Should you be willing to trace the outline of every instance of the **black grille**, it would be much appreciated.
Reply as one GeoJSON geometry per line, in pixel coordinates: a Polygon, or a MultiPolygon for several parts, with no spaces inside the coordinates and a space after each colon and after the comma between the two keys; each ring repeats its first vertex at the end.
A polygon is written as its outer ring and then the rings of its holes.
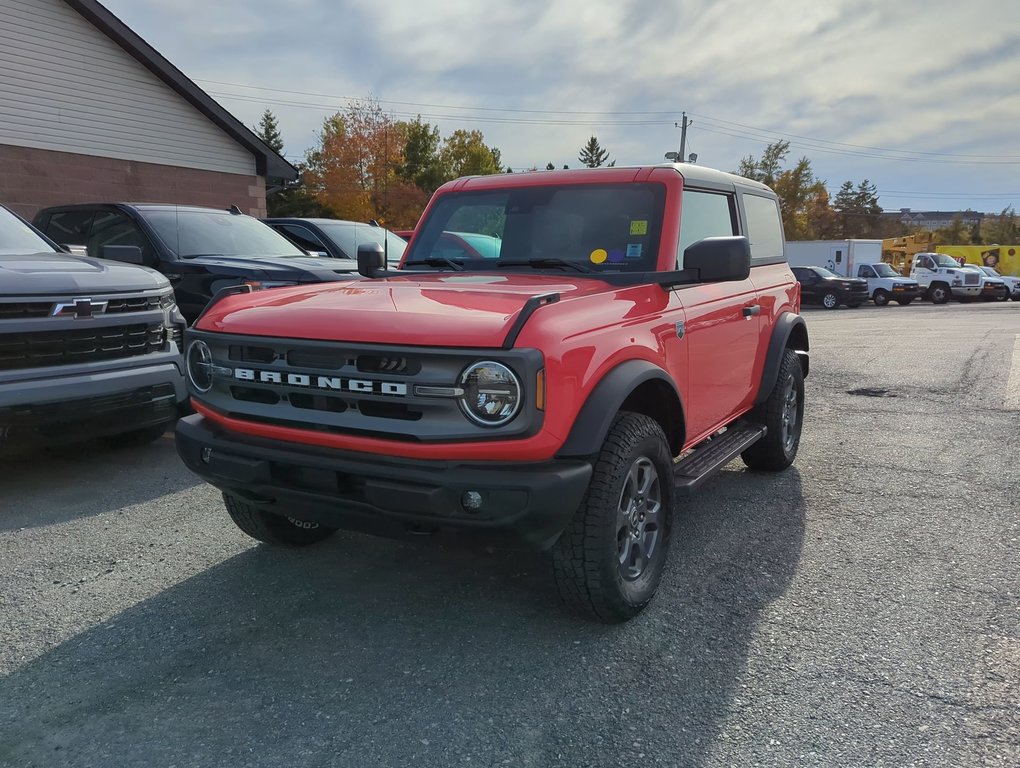
{"type": "Polygon", "coordinates": [[[54,306],[51,302],[18,302],[16,303],[0,303],[0,320],[11,319],[37,318],[50,316],[54,306]]]}
{"type": "Polygon", "coordinates": [[[153,310],[160,308],[160,296],[140,297],[135,297],[109,300],[106,309],[106,314],[118,313],[137,312],[153,310]]]}
{"type": "Polygon", "coordinates": [[[0,370],[13,370],[128,358],[161,351],[164,343],[164,333],[162,325],[140,325],[9,334],[0,335],[0,370]]]}

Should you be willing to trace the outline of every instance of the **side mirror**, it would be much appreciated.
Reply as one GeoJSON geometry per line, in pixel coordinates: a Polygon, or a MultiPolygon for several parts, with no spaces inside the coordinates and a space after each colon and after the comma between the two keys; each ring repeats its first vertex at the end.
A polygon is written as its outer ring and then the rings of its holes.
{"type": "Polygon", "coordinates": [[[378,243],[364,243],[358,246],[357,257],[358,272],[363,276],[369,278],[378,277],[377,273],[386,269],[386,262],[384,250],[382,245],[378,243]]]}
{"type": "Polygon", "coordinates": [[[735,281],[747,279],[750,273],[750,244],[748,238],[740,236],[712,237],[701,239],[684,250],[683,270],[697,270],[700,282],[735,281]]]}
{"type": "Polygon", "coordinates": [[[114,260],[126,263],[144,266],[153,266],[158,262],[154,255],[145,253],[141,247],[133,245],[104,245],[101,249],[101,257],[105,259],[114,260]]]}

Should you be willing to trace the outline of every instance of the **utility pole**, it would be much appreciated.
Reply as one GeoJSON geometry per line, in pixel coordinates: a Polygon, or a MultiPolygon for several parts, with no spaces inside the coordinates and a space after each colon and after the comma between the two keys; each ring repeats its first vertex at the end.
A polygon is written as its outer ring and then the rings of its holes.
{"type": "Polygon", "coordinates": [[[686,146],[686,134],[688,125],[694,121],[688,121],[685,112],[682,112],[682,124],[675,123],[675,127],[681,127],[681,138],[678,162],[686,162],[685,148],[686,146]]]}

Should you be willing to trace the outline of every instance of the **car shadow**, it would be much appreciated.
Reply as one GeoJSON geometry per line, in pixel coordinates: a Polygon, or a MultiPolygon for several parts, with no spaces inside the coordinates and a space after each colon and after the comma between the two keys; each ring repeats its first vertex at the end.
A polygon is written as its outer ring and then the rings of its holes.
{"type": "Polygon", "coordinates": [[[603,626],[564,614],[552,592],[543,555],[470,550],[456,544],[396,542],[349,534],[303,551],[256,545],[91,627],[11,671],[0,683],[0,765],[385,766],[466,764],[532,766],[651,764],[692,767],[702,764],[717,738],[740,682],[762,613],[787,590],[797,569],[804,533],[804,507],[796,469],[774,475],[728,470],[681,507],[668,575],[653,605],[627,625],[603,626]]]}
{"type": "Polygon", "coordinates": [[[178,458],[170,429],[162,438],[143,446],[117,446],[116,441],[106,442],[97,441],[39,450],[0,459],[0,532],[49,525],[100,514],[143,502],[198,485],[203,481],[190,472],[178,458]]]}

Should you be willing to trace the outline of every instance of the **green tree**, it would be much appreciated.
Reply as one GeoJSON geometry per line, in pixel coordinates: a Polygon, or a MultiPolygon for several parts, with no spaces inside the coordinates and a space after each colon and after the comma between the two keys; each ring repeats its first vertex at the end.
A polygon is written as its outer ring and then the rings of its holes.
{"type": "Polygon", "coordinates": [[[879,236],[882,230],[881,219],[882,209],[878,202],[877,189],[869,180],[865,179],[855,188],[850,180],[844,182],[833,201],[833,207],[836,212],[839,223],[839,236],[843,238],[867,238],[879,236]]]}
{"type": "Polygon", "coordinates": [[[500,173],[502,168],[500,151],[496,148],[485,145],[483,133],[477,130],[467,131],[459,128],[446,138],[440,151],[440,157],[446,178],[451,179],[471,175],[487,175],[500,173]]]}
{"type": "Polygon", "coordinates": [[[254,130],[257,136],[261,139],[271,148],[279,154],[282,154],[284,146],[283,140],[279,128],[277,119],[271,110],[267,107],[264,112],[254,130]]]}
{"type": "Polygon", "coordinates": [[[422,121],[419,114],[414,120],[403,124],[406,138],[403,149],[403,161],[398,170],[399,175],[405,180],[412,183],[424,192],[430,194],[447,180],[440,153],[440,133],[438,127],[422,121]]]}
{"type": "MultiPolygon", "coordinates": [[[[609,152],[602,148],[596,136],[592,135],[589,139],[582,147],[579,154],[578,159],[584,166],[591,168],[601,167],[608,160],[609,152]]],[[[610,163],[611,166],[616,163],[610,163]]]]}
{"type": "Polygon", "coordinates": [[[970,231],[968,227],[960,216],[955,216],[952,222],[949,226],[935,230],[933,237],[938,244],[949,245],[954,245],[965,244],[970,242],[970,231]]]}
{"type": "Polygon", "coordinates": [[[988,216],[983,220],[982,233],[983,242],[987,244],[1010,245],[1020,242],[1020,222],[1018,222],[1015,210],[1012,206],[1007,206],[998,216],[988,216]]]}
{"type": "Polygon", "coordinates": [[[783,164],[789,149],[789,141],[779,141],[766,147],[760,159],[749,156],[741,160],[737,171],[739,175],[759,181],[771,187],[779,198],[786,240],[807,240],[831,237],[837,217],[830,204],[824,180],[815,178],[809,158],[801,157],[793,168],[784,169],[783,164]]]}

